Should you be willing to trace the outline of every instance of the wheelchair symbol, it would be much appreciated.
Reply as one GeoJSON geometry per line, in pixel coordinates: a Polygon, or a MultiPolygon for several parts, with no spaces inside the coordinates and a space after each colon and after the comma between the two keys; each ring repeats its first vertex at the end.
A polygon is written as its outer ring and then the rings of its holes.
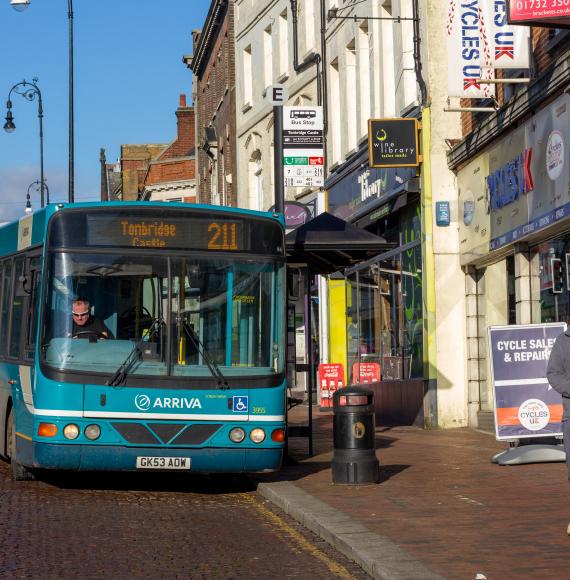
{"type": "Polygon", "coordinates": [[[248,410],[248,397],[246,396],[236,396],[238,397],[233,397],[233,408],[234,412],[247,412],[248,410]]]}

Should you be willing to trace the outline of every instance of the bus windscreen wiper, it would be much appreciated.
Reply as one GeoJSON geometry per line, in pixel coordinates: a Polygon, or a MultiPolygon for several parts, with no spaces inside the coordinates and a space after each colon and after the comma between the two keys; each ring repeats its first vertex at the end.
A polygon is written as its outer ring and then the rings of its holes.
{"type": "Polygon", "coordinates": [[[210,372],[217,382],[218,388],[223,390],[230,389],[227,380],[217,364],[209,354],[206,349],[195,330],[190,324],[184,315],[180,315],[180,321],[181,325],[199,354],[201,355],[210,372]]]}
{"type": "Polygon", "coordinates": [[[159,316],[158,318],[154,319],[146,334],[136,342],[132,350],[123,362],[106,382],[107,386],[117,386],[123,383],[134,364],[140,360],[143,353],[143,345],[148,341],[164,322],[159,316]]]}

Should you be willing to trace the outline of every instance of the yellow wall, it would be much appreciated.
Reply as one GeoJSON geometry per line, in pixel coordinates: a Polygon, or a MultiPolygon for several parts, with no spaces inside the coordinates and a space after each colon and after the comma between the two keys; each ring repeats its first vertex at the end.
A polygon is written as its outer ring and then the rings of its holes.
{"type": "Polygon", "coordinates": [[[346,345],[347,341],[346,328],[346,282],[343,280],[328,280],[329,292],[329,322],[330,332],[329,336],[330,344],[330,351],[329,363],[343,363],[345,373],[344,380],[346,385],[347,375],[347,356],[346,345]]]}

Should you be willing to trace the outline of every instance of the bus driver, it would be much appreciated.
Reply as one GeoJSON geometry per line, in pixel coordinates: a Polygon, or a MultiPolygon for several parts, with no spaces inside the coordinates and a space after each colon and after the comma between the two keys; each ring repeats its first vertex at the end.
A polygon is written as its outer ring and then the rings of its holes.
{"type": "Polygon", "coordinates": [[[76,338],[89,338],[89,336],[93,336],[97,338],[110,339],[114,338],[111,332],[103,322],[96,318],[90,315],[90,302],[84,298],[79,297],[74,300],[72,305],[73,325],[73,329],[69,336],[76,338]]]}

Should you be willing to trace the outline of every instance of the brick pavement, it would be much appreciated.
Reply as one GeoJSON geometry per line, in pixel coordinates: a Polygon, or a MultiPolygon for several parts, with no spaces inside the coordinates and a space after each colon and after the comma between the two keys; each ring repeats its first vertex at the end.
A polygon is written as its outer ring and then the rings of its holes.
{"type": "MultiPolygon", "coordinates": [[[[506,444],[496,441],[493,435],[467,429],[425,431],[413,427],[377,428],[377,454],[381,464],[381,479],[377,485],[355,486],[332,484],[330,466],[332,455],[332,414],[314,411],[314,457],[307,458],[307,439],[291,439],[290,454],[298,462],[286,466],[274,480],[291,481],[295,486],[363,524],[365,528],[390,540],[432,571],[448,578],[475,578],[478,573],[488,578],[570,578],[570,539],[565,532],[570,518],[569,487],[563,462],[513,466],[499,466],[490,462],[492,456],[506,448],[506,444]]],[[[300,422],[308,409],[299,406],[291,414],[291,422],[300,422]]]]}

